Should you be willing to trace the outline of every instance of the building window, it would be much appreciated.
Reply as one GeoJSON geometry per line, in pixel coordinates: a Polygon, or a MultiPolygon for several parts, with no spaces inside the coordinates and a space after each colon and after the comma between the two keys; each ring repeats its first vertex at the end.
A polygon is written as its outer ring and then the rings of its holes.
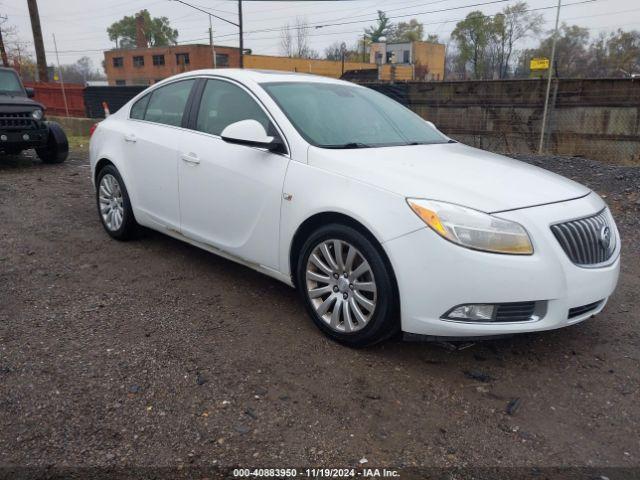
{"type": "Polygon", "coordinates": [[[123,67],[123,57],[112,57],[113,67],[119,68],[123,67]]]}
{"type": "Polygon", "coordinates": [[[165,59],[164,55],[153,55],[152,59],[153,61],[153,65],[156,66],[161,66],[165,65],[165,59]]]}
{"type": "Polygon", "coordinates": [[[229,56],[228,54],[224,54],[216,53],[216,66],[219,67],[228,67],[229,65],[229,56]]]}
{"type": "Polygon", "coordinates": [[[136,67],[143,67],[144,65],[144,57],[142,56],[133,56],[133,66],[136,67]]]}
{"type": "Polygon", "coordinates": [[[126,81],[124,80],[116,80],[115,83],[116,86],[124,86],[126,85],[126,81]]]}
{"type": "Polygon", "coordinates": [[[403,63],[407,64],[410,63],[410,51],[408,50],[404,50],[403,53],[403,63]]]}
{"type": "Polygon", "coordinates": [[[189,53],[177,53],[176,56],[176,63],[179,65],[189,65],[190,61],[189,60],[189,53]]]}

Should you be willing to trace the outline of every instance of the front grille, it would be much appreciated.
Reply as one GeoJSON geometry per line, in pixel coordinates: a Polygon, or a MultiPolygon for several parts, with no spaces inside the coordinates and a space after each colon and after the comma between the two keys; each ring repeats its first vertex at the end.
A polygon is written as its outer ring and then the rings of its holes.
{"type": "Polygon", "coordinates": [[[610,259],[615,250],[617,242],[613,220],[608,211],[604,209],[596,215],[552,225],[551,230],[572,262],[580,266],[591,266],[601,264],[610,259]]]}
{"type": "Polygon", "coordinates": [[[585,305],[577,307],[572,308],[569,310],[568,317],[569,319],[577,317],[594,310],[598,308],[601,304],[603,300],[595,302],[585,305]]]}
{"type": "Polygon", "coordinates": [[[519,322],[532,320],[536,306],[536,302],[532,301],[526,302],[518,302],[499,304],[496,306],[495,317],[495,322],[519,322]]]}
{"type": "Polygon", "coordinates": [[[9,129],[28,129],[35,128],[36,122],[33,118],[30,112],[19,112],[15,113],[6,113],[0,114],[0,128],[9,129]]]}

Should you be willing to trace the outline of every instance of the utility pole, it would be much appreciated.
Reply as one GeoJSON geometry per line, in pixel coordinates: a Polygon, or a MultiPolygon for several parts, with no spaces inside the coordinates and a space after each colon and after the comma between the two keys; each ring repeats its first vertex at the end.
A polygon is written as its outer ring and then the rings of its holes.
{"type": "Polygon", "coordinates": [[[239,67],[244,69],[244,62],[243,55],[244,57],[243,49],[244,51],[243,44],[243,19],[242,4],[242,0],[238,0],[238,18],[239,40],[239,67]]]}
{"type": "Polygon", "coordinates": [[[363,63],[366,63],[366,34],[363,34],[363,55],[362,59],[363,63]]]}
{"type": "Polygon", "coordinates": [[[37,0],[27,0],[33,34],[39,77],[39,81],[44,82],[48,82],[48,78],[47,65],[42,33],[38,11],[37,0]]]}
{"type": "Polygon", "coordinates": [[[2,25],[7,21],[8,17],[6,16],[0,16],[0,54],[2,61],[4,67],[9,67],[9,64],[7,55],[2,34],[2,25]]]}
{"type": "Polygon", "coordinates": [[[545,99],[539,144],[538,154],[542,156],[544,145],[545,132],[548,113],[548,108],[551,85],[552,75],[554,67],[555,59],[556,46],[558,34],[558,29],[561,5],[562,0],[558,0],[557,12],[556,16],[555,27],[553,36],[551,57],[549,65],[545,99]]]}
{"type": "MultiPolygon", "coordinates": [[[[238,7],[239,23],[234,22],[213,14],[206,10],[183,0],[172,0],[177,2],[206,14],[209,16],[210,24],[210,44],[214,53],[212,29],[211,22],[211,17],[216,18],[234,26],[239,28],[239,63],[241,69],[243,66],[243,39],[242,16],[242,0],[238,0],[238,7]]],[[[216,63],[214,54],[214,68],[216,63]]]]}
{"type": "Polygon", "coordinates": [[[60,79],[62,94],[65,108],[66,116],[69,117],[69,113],[64,83],[62,71],[60,64],[58,53],[57,45],[55,37],[55,34],[52,34],[57,63],[58,65],[58,71],[60,79]]]}
{"type": "Polygon", "coordinates": [[[213,41],[213,35],[212,18],[213,17],[209,16],[209,36],[210,46],[212,55],[213,69],[217,68],[217,63],[215,49],[213,41]]]}

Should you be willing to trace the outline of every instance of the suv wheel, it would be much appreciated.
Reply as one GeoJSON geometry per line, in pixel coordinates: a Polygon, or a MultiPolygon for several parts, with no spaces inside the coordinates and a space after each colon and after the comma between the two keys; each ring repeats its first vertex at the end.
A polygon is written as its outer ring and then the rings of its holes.
{"type": "Polygon", "coordinates": [[[61,163],[65,161],[68,155],[69,150],[68,141],[66,135],[60,126],[56,123],[49,122],[49,131],[47,143],[46,147],[39,147],[35,149],[38,156],[44,163],[52,164],[55,163],[61,163]]]}
{"type": "Polygon", "coordinates": [[[397,314],[397,300],[391,272],[377,246],[357,230],[341,224],[330,224],[315,231],[305,242],[298,262],[296,275],[297,285],[307,310],[318,327],[330,337],[342,343],[356,347],[367,346],[381,341],[396,333],[399,329],[397,314]]]}

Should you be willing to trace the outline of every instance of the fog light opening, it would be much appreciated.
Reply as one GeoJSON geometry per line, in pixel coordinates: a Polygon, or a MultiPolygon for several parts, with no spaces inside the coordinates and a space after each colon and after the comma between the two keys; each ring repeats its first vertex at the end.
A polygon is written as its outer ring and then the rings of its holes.
{"type": "Polygon", "coordinates": [[[453,320],[471,321],[484,322],[491,322],[495,320],[495,315],[496,305],[492,304],[468,304],[456,307],[449,311],[444,317],[453,320]]]}

